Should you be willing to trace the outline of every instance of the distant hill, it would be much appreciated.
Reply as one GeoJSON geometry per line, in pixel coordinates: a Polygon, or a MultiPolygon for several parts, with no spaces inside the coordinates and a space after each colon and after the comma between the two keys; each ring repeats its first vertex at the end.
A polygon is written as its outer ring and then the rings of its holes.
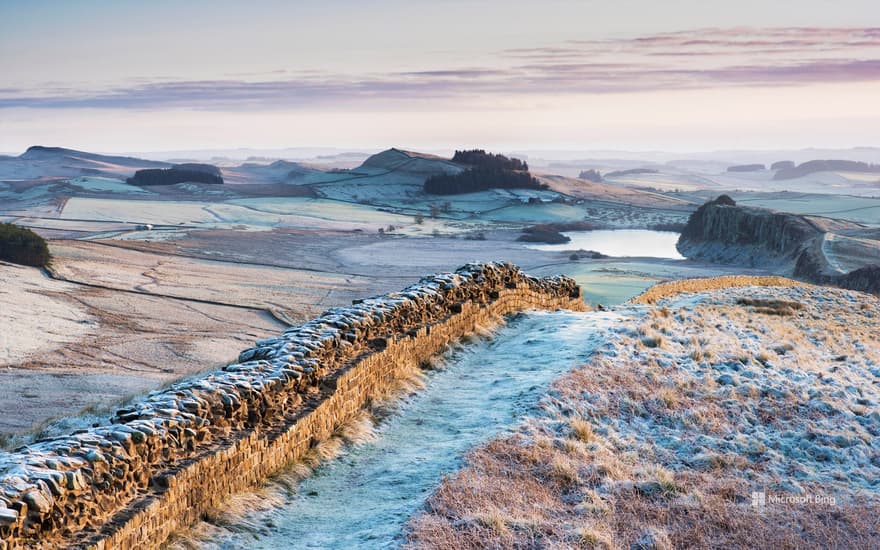
{"type": "Polygon", "coordinates": [[[270,163],[246,162],[238,166],[223,167],[223,175],[225,183],[236,184],[250,183],[255,184],[286,184],[295,183],[316,174],[322,173],[322,171],[294,162],[283,160],[276,160],[270,163]]]}
{"type": "Polygon", "coordinates": [[[746,164],[742,165],[736,165],[727,167],[727,172],[752,172],[761,171],[766,169],[765,165],[761,164],[746,164]]]}
{"type": "Polygon", "coordinates": [[[655,174],[659,173],[659,170],[650,168],[636,168],[630,169],[616,171],[612,171],[605,174],[604,178],[610,178],[623,177],[633,175],[651,174],[655,174]]]}
{"type": "Polygon", "coordinates": [[[847,160],[812,160],[796,166],[787,166],[778,170],[773,179],[780,180],[794,179],[818,172],[840,171],[870,173],[880,173],[880,165],[870,164],[863,162],[847,160]]]}
{"type": "Polygon", "coordinates": [[[146,160],[134,157],[97,154],[60,147],[38,146],[29,147],[22,155],[14,157],[0,157],[0,180],[34,180],[46,178],[69,178],[81,176],[100,176],[121,179],[131,175],[138,169],[170,167],[170,163],[146,160]]]}
{"type": "Polygon", "coordinates": [[[173,166],[172,168],[178,170],[187,170],[191,171],[202,172],[220,177],[221,175],[221,170],[217,166],[201,163],[181,163],[173,166]]]}
{"type": "Polygon", "coordinates": [[[163,167],[169,166],[167,162],[152,161],[126,156],[103,155],[59,147],[48,147],[39,145],[30,147],[21,155],[18,158],[23,160],[46,161],[65,159],[96,162],[122,166],[135,166],[142,167],[146,166],[163,167]]]}
{"type": "Polygon", "coordinates": [[[410,176],[423,180],[430,176],[438,174],[455,174],[463,171],[465,167],[450,160],[439,156],[408,151],[396,148],[392,148],[371,156],[351,172],[375,175],[382,173],[394,173],[400,176],[410,176]]]}

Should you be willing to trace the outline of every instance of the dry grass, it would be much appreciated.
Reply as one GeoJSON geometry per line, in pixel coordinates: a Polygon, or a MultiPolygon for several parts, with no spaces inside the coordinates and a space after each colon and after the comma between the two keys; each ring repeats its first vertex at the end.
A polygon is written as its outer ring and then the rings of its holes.
{"type": "Polygon", "coordinates": [[[585,443],[590,443],[595,438],[592,426],[588,421],[578,417],[570,419],[569,423],[572,433],[577,439],[585,443]]]}
{"type": "Polygon", "coordinates": [[[628,548],[653,529],[665,532],[674,548],[754,548],[757,540],[766,548],[870,548],[880,543],[878,516],[880,509],[877,502],[862,498],[833,509],[793,505],[753,508],[749,501],[750,487],[733,472],[676,475],[663,469],[638,473],[625,467],[627,476],[644,476],[645,482],[622,481],[600,496],[596,488],[608,484],[605,477],[575,479],[570,473],[577,463],[571,462],[560,472],[558,451],[540,451],[513,438],[495,442],[470,457],[468,469],[447,480],[429,502],[428,512],[412,521],[408,544],[411,548],[461,549],[466,548],[628,548]]]}
{"type": "Polygon", "coordinates": [[[662,299],[672,297],[682,293],[754,286],[759,287],[780,287],[809,286],[803,283],[783,277],[773,276],[720,276],[722,277],[699,278],[667,282],[655,285],[630,301],[634,304],[653,304],[662,299]]]}
{"type": "Polygon", "coordinates": [[[754,308],[755,312],[771,315],[790,316],[803,309],[804,307],[802,303],[787,300],[773,299],[756,299],[743,297],[737,300],[737,305],[749,306],[754,308]]]}

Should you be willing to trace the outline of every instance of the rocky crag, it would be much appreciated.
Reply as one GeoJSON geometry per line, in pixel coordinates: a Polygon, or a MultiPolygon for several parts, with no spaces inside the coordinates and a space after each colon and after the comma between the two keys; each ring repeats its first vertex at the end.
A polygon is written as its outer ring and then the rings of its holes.
{"type": "Polygon", "coordinates": [[[236,492],[248,489],[298,459],[377,397],[398,378],[451,343],[502,315],[526,309],[584,309],[579,287],[569,277],[531,278],[511,264],[470,264],[453,273],[427,277],[400,292],[366,300],[347,308],[330,309],[321,316],[241,353],[238,363],[153,393],[112,415],[111,423],[0,454],[0,549],[27,548],[151,548],[159,546],[172,532],[194,522],[236,492]]]}
{"type": "MultiPolygon", "coordinates": [[[[781,275],[794,277],[813,283],[833,285],[867,292],[880,293],[880,266],[874,263],[880,255],[880,241],[848,238],[866,233],[866,229],[861,225],[844,221],[779,212],[760,208],[739,206],[729,196],[723,195],[703,205],[691,215],[677,244],[677,250],[686,257],[714,262],[764,268],[781,275]],[[861,245],[862,258],[855,258],[858,267],[845,271],[836,256],[845,256],[847,242],[857,240],[861,245]]],[[[852,265],[854,259],[848,256],[846,265],[852,265]]]]}

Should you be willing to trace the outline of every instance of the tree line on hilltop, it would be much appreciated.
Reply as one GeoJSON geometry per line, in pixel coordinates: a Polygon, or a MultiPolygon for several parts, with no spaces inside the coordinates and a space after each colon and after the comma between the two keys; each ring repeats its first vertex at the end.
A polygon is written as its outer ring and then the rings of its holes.
{"type": "Polygon", "coordinates": [[[477,192],[495,188],[506,189],[533,189],[540,190],[548,188],[528,172],[528,164],[520,159],[510,158],[500,154],[492,154],[480,149],[456,151],[452,161],[469,167],[458,174],[439,174],[431,176],[425,181],[424,188],[425,193],[445,195],[477,192]]]}
{"type": "Polygon", "coordinates": [[[203,183],[208,184],[223,184],[223,180],[221,176],[206,170],[191,168],[179,168],[175,167],[166,169],[144,169],[136,171],[133,177],[128,178],[126,182],[131,185],[147,186],[166,185],[170,185],[187,182],[203,183]]]}
{"type": "Polygon", "coordinates": [[[472,150],[456,150],[452,160],[454,162],[475,167],[492,168],[500,170],[529,171],[528,163],[519,159],[506,157],[505,155],[488,153],[482,149],[474,149],[472,150]]]}

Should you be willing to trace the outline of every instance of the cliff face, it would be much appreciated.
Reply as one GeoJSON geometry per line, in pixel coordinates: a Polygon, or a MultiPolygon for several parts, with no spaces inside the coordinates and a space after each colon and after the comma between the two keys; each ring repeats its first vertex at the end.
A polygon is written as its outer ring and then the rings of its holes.
{"type": "Polygon", "coordinates": [[[839,278],[838,283],[842,287],[871,293],[880,295],[880,265],[871,265],[853,271],[839,278]]]}
{"type": "Polygon", "coordinates": [[[766,209],[738,206],[730,197],[722,196],[705,204],[692,214],[677,244],[677,250],[688,258],[767,269],[781,275],[790,276],[818,284],[828,284],[865,292],[880,293],[880,265],[872,265],[872,255],[858,253],[858,260],[863,266],[846,273],[840,264],[841,244],[835,248],[834,232],[849,233],[865,229],[857,225],[846,222],[771,211],[766,209]]]}
{"type": "Polygon", "coordinates": [[[684,256],[716,262],[753,266],[770,266],[790,274],[798,257],[822,232],[804,217],[757,208],[741,207],[728,197],[723,196],[705,204],[692,214],[677,244],[677,248],[684,256]]]}

